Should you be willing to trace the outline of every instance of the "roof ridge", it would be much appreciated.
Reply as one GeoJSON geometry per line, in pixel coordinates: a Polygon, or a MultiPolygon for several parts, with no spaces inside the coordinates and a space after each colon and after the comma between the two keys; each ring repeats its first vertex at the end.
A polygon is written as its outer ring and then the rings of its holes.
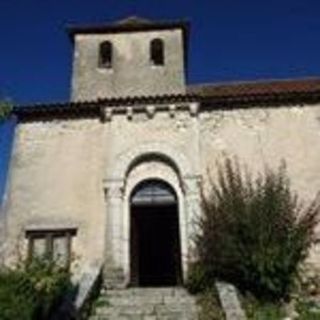
{"type": "Polygon", "coordinates": [[[140,24],[138,25],[145,24],[152,24],[153,22],[152,20],[141,17],[139,16],[133,15],[119,20],[113,23],[115,25],[121,26],[126,25],[133,25],[140,24]]]}
{"type": "Polygon", "coordinates": [[[187,84],[187,88],[194,87],[201,87],[208,86],[212,87],[229,86],[245,85],[248,84],[248,85],[253,84],[264,84],[283,83],[298,82],[319,81],[320,83],[320,77],[314,76],[309,76],[311,77],[291,78],[280,79],[278,78],[272,78],[262,79],[264,78],[253,80],[247,80],[231,81],[213,82],[195,83],[187,84]]]}
{"type": "Polygon", "coordinates": [[[211,96],[222,97],[226,96],[257,95],[261,94],[266,95],[290,93],[296,92],[305,93],[319,91],[320,93],[320,78],[314,77],[307,78],[302,78],[282,80],[281,79],[265,81],[235,82],[217,83],[195,84],[186,86],[186,92],[184,93],[153,95],[137,95],[117,97],[100,97],[90,100],[64,101],[56,101],[43,103],[41,102],[14,106],[17,108],[39,107],[44,106],[50,107],[61,106],[72,106],[110,103],[120,104],[125,103],[163,101],[167,99],[180,99],[189,98],[191,99],[211,96]]]}

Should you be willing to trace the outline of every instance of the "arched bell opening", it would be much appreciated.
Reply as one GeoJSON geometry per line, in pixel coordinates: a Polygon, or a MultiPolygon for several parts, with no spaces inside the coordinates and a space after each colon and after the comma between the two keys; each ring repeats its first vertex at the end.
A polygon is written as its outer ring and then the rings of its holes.
{"type": "Polygon", "coordinates": [[[130,229],[130,281],[132,286],[173,286],[181,284],[182,279],[181,258],[181,253],[178,204],[177,196],[173,188],[167,183],[161,180],[155,179],[150,180],[146,180],[138,184],[133,190],[130,197],[130,214],[131,218],[130,229]]]}

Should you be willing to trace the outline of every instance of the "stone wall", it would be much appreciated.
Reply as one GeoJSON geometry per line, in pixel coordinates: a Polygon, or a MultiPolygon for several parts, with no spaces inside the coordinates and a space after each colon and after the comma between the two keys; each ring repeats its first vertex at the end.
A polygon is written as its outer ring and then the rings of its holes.
{"type": "Polygon", "coordinates": [[[231,110],[227,111],[204,112],[200,114],[201,156],[201,165],[202,173],[205,174],[207,168],[214,169],[216,161],[223,155],[236,156],[254,172],[261,171],[266,167],[277,168],[282,160],[286,160],[288,172],[292,180],[293,187],[304,199],[313,199],[315,195],[320,189],[320,172],[319,168],[320,150],[320,106],[297,106],[293,107],[261,108],[231,110]]]}
{"type": "Polygon", "coordinates": [[[147,178],[162,179],[171,184],[179,198],[180,235],[183,249],[182,256],[184,274],[186,275],[187,261],[188,226],[193,219],[192,205],[186,207],[186,199],[190,199],[191,191],[186,190],[188,183],[192,183],[192,178],[196,178],[199,174],[199,164],[198,137],[197,132],[198,125],[197,118],[190,115],[190,105],[178,105],[175,112],[161,111],[150,112],[150,107],[142,111],[130,113],[129,108],[122,113],[114,114],[105,124],[105,137],[103,149],[105,150],[106,160],[105,188],[117,196],[107,201],[112,205],[107,208],[108,221],[114,226],[109,225],[108,228],[112,228],[113,240],[107,240],[112,247],[113,255],[117,269],[120,265],[128,282],[129,274],[130,206],[130,192],[136,184],[147,178]]]}
{"type": "Polygon", "coordinates": [[[178,29],[172,30],[154,31],[130,33],[126,32],[109,34],[83,35],[75,35],[72,86],[72,100],[92,100],[97,98],[172,94],[185,93],[184,48],[182,31],[178,29]],[[156,38],[160,38],[164,41],[165,51],[165,62],[164,66],[153,66],[150,61],[150,41],[156,38]],[[112,68],[104,69],[98,67],[99,55],[99,44],[107,40],[111,42],[113,47],[113,61],[112,68]]]}
{"type": "Polygon", "coordinates": [[[103,159],[101,147],[102,127],[98,120],[71,120],[65,121],[36,122],[21,124],[17,127],[11,166],[10,188],[7,208],[8,212],[8,255],[17,254],[17,250],[24,252],[26,243],[25,238],[25,230],[29,229],[66,228],[76,228],[79,232],[73,240],[72,248],[76,256],[76,262],[80,264],[91,262],[102,258],[104,250],[105,215],[104,196],[101,176],[103,175],[103,159]]]}
{"type": "MultiPolygon", "coordinates": [[[[154,106],[141,107],[139,112],[132,111],[132,107],[123,108],[123,112],[109,112],[105,123],[99,119],[75,120],[57,120],[19,124],[16,131],[7,203],[9,255],[15,251],[18,242],[25,246],[25,231],[30,225],[34,228],[57,227],[75,227],[79,231],[72,245],[80,264],[91,264],[98,260],[114,260],[114,267],[129,272],[128,254],[130,237],[129,231],[130,219],[129,202],[130,192],[138,182],[147,178],[162,178],[172,184],[179,198],[181,236],[185,271],[188,254],[187,250],[192,233],[192,222],[199,211],[199,178],[206,180],[208,167],[215,173],[215,163],[225,155],[236,156],[255,173],[266,166],[277,167],[282,159],[286,160],[293,187],[304,199],[311,199],[320,188],[320,172],[319,168],[320,150],[320,106],[289,107],[204,111],[197,113],[197,104],[182,104],[160,111],[154,106]]],[[[319,255],[315,250],[312,256],[318,262],[319,255]]]]}
{"type": "MultiPolygon", "coordinates": [[[[214,178],[216,171],[216,162],[222,160],[224,156],[237,156],[241,163],[247,167],[253,174],[261,172],[267,167],[277,169],[283,159],[286,163],[293,190],[297,192],[301,200],[309,201],[314,199],[320,188],[320,105],[315,106],[301,106],[266,108],[229,110],[200,113],[201,159],[202,176],[206,176],[208,168],[214,178]]],[[[320,248],[318,244],[310,253],[310,262],[319,269],[320,248]]],[[[320,239],[320,225],[319,227],[319,241],[320,239]]]]}

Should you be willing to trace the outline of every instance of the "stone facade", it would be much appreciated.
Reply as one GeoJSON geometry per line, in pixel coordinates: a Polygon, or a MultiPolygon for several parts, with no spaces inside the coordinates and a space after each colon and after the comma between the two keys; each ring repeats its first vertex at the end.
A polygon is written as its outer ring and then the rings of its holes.
{"type": "MultiPolygon", "coordinates": [[[[72,241],[72,251],[76,258],[73,267],[76,274],[80,274],[91,265],[104,264],[106,278],[110,285],[122,286],[130,283],[130,198],[133,190],[140,182],[150,179],[158,179],[167,182],[174,190],[177,195],[182,268],[182,274],[185,279],[191,252],[195,218],[200,214],[199,199],[199,183],[206,182],[208,168],[214,176],[216,162],[227,156],[236,156],[255,173],[266,166],[277,167],[282,159],[286,161],[294,188],[304,199],[311,199],[320,188],[320,172],[319,168],[320,150],[320,106],[319,102],[289,103],[243,108],[243,106],[204,108],[202,99],[185,95],[181,101],[171,101],[165,98],[149,103],[138,100],[128,104],[123,100],[102,100],[94,103],[98,111],[96,116],[84,114],[80,117],[74,110],[84,110],[93,106],[53,106],[50,110],[61,110],[57,113],[45,111],[43,116],[39,116],[39,108],[16,111],[19,121],[16,130],[5,208],[6,250],[5,258],[8,263],[17,259],[19,253],[25,255],[27,246],[26,231],[31,230],[44,230],[68,228],[78,230],[72,241]],[[62,112],[68,114],[72,111],[73,116],[60,117],[62,112]]],[[[109,35],[76,37],[76,54],[84,59],[76,60],[73,97],[77,99],[95,98],[101,94],[108,96],[121,95],[140,94],[184,93],[188,90],[184,85],[183,56],[180,32],[161,31],[171,44],[173,56],[168,58],[168,73],[159,79],[147,71],[133,80],[134,71],[120,71],[114,87],[105,84],[103,79],[90,73],[97,72],[87,59],[96,61],[94,54],[98,40],[109,35]],[[87,52],[77,52],[87,48],[87,52]]],[[[127,55],[143,54],[132,47],[135,39],[136,46],[156,36],[150,31],[142,32],[113,34],[111,38],[127,55]]],[[[315,248],[311,257],[316,264],[320,260],[319,252],[315,248]]]]}
{"type": "Polygon", "coordinates": [[[72,100],[91,100],[97,98],[114,97],[137,96],[153,94],[154,95],[160,95],[176,93],[185,93],[184,63],[183,54],[184,45],[182,31],[178,29],[174,30],[167,30],[144,32],[124,32],[112,34],[99,34],[95,35],[81,34],[75,36],[74,43],[75,48],[74,53],[73,75],[72,86],[72,100]],[[165,51],[165,66],[155,66],[151,64],[149,56],[149,50],[150,40],[159,38],[164,41],[165,51]],[[113,45],[112,68],[99,68],[99,44],[105,41],[110,41],[113,45]]]}

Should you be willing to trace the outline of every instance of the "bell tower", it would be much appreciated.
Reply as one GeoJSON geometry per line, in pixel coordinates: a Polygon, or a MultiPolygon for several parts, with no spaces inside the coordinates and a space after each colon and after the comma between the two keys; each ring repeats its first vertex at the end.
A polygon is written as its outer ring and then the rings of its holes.
{"type": "Polygon", "coordinates": [[[92,26],[69,27],[69,33],[74,45],[72,84],[71,98],[73,101],[90,100],[101,98],[115,98],[133,96],[148,96],[174,94],[185,94],[185,81],[188,28],[188,24],[184,22],[156,22],[136,17],[131,17],[112,24],[92,26]]]}

